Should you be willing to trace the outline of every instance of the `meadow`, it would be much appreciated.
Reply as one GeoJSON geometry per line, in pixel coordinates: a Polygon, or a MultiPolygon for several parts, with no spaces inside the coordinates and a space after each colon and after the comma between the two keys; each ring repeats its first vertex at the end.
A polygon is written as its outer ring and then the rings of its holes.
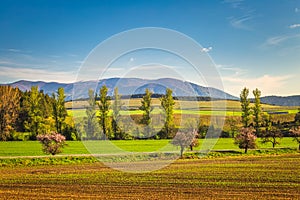
{"type": "MultiPolygon", "coordinates": [[[[132,152],[152,152],[161,149],[163,146],[166,151],[178,151],[178,147],[176,147],[170,144],[170,140],[112,140],[111,143],[115,146],[125,151],[132,152]]],[[[37,141],[10,141],[8,142],[0,142],[0,157],[23,156],[40,156],[45,155],[42,151],[41,144],[37,141]]],[[[67,141],[67,145],[63,150],[62,155],[72,155],[89,154],[90,152],[86,149],[85,145],[94,147],[99,146],[104,143],[100,141],[87,141],[83,142],[79,141],[67,141]]],[[[233,150],[239,152],[243,152],[233,142],[233,138],[220,138],[217,142],[213,148],[213,150],[233,150]]],[[[298,146],[296,142],[291,138],[285,137],[280,140],[280,145],[277,145],[276,148],[289,148],[296,149],[298,146]]],[[[263,149],[272,147],[271,143],[262,144],[259,138],[257,142],[258,149],[263,149]]],[[[196,151],[200,149],[204,139],[199,139],[199,147],[195,147],[194,150],[196,151]]],[[[107,149],[108,153],[111,153],[110,149],[107,149]]]]}
{"type": "Polygon", "coordinates": [[[0,167],[0,197],[3,199],[300,199],[300,185],[299,181],[300,177],[300,156],[297,154],[285,154],[283,155],[255,156],[239,157],[232,157],[208,159],[199,159],[195,160],[191,159],[178,160],[165,168],[149,173],[127,173],[111,169],[98,162],[94,163],[61,165],[34,166],[26,167],[22,166],[8,167],[0,167]]]}

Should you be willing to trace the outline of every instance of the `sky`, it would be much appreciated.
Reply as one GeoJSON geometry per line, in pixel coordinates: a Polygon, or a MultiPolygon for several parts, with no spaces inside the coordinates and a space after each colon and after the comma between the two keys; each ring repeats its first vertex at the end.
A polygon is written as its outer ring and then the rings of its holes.
{"type": "MultiPolygon", "coordinates": [[[[224,91],[239,97],[240,91],[246,86],[251,91],[258,87],[262,92],[262,96],[273,95],[287,96],[292,95],[300,95],[300,0],[200,0],[184,0],[180,1],[172,0],[133,1],[119,0],[18,0],[0,0],[0,83],[8,83],[20,80],[34,80],[65,82],[73,82],[78,80],[78,73],[82,73],[82,67],[92,53],[99,45],[113,36],[132,29],[147,27],[156,27],[173,30],[183,34],[198,43],[214,65],[222,82],[224,91]]],[[[191,65],[181,57],[168,52],[157,49],[143,49],[130,52],[117,58],[110,64],[109,69],[106,73],[100,71],[93,72],[102,78],[117,77],[127,77],[156,78],[172,77],[206,86],[213,86],[207,84],[204,70],[202,76],[196,75],[191,65]]]]}

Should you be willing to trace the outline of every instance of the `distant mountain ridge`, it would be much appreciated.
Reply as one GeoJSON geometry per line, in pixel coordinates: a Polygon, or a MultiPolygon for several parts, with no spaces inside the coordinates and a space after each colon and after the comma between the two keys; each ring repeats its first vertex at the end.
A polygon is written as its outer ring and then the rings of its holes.
{"type": "Polygon", "coordinates": [[[286,106],[300,106],[300,95],[295,95],[291,96],[284,97],[280,96],[269,96],[263,97],[261,98],[261,102],[264,103],[273,105],[286,106]]]}
{"type": "Polygon", "coordinates": [[[210,97],[216,99],[228,99],[237,100],[238,98],[234,96],[215,88],[210,87],[206,87],[200,86],[196,84],[171,78],[165,78],[153,80],[134,78],[111,78],[98,81],[89,81],[70,83],[45,82],[41,81],[29,81],[23,80],[8,84],[13,87],[17,87],[23,91],[29,91],[32,86],[38,86],[39,90],[43,90],[47,94],[51,94],[56,91],[60,87],[64,88],[66,96],[66,100],[72,100],[73,90],[74,88],[74,100],[79,99],[88,98],[88,89],[96,89],[97,92],[105,84],[108,88],[108,95],[112,97],[114,88],[118,87],[120,94],[125,96],[128,95],[139,94],[143,94],[147,87],[152,93],[159,94],[165,94],[166,87],[173,90],[173,95],[180,97],[184,96],[201,97],[210,97]]]}
{"type": "MultiPolygon", "coordinates": [[[[138,94],[143,94],[146,88],[150,89],[153,93],[160,94],[164,94],[166,88],[171,88],[173,91],[173,95],[176,96],[209,97],[217,99],[223,99],[238,100],[238,98],[234,96],[217,89],[209,87],[205,87],[192,83],[175,79],[169,78],[165,78],[154,80],[150,80],[135,78],[111,78],[98,81],[89,81],[70,83],[45,82],[41,81],[29,81],[23,80],[12,83],[5,85],[10,85],[13,87],[17,87],[23,91],[30,90],[32,86],[37,86],[47,94],[51,95],[54,91],[55,93],[59,87],[65,88],[66,100],[72,100],[73,89],[75,88],[74,94],[75,100],[89,97],[87,90],[91,88],[97,91],[105,84],[108,88],[108,95],[112,96],[114,87],[118,87],[120,94],[125,96],[129,95],[138,94]]],[[[267,104],[283,106],[300,106],[300,95],[295,95],[286,97],[278,96],[269,96],[261,97],[261,102],[267,104]]]]}

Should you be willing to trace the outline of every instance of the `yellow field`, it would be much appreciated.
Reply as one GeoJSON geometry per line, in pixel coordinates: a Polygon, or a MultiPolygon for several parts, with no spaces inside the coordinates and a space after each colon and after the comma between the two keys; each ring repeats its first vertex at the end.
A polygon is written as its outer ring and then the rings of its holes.
{"type": "MultiPolygon", "coordinates": [[[[218,110],[219,109],[224,109],[224,107],[228,110],[236,110],[236,111],[240,110],[240,101],[226,100],[204,101],[194,102],[196,101],[191,101],[175,100],[175,104],[174,108],[176,109],[185,108],[185,109],[192,108],[196,106],[202,110],[210,110],[213,108],[218,110]]],[[[136,98],[132,99],[123,99],[121,103],[125,106],[138,108],[141,104],[141,99],[139,98],[136,98]]],[[[264,110],[297,110],[297,107],[285,107],[266,104],[262,104],[263,111],[264,110]]],[[[73,108],[83,108],[88,105],[86,101],[75,101],[73,102],[66,102],[66,108],[70,109],[73,105],[73,108]]],[[[152,101],[152,105],[155,106],[160,106],[160,100],[157,98],[153,98],[152,101]]],[[[254,105],[255,104],[251,103],[250,106],[254,105]]],[[[111,101],[112,105],[113,101],[111,101]]]]}

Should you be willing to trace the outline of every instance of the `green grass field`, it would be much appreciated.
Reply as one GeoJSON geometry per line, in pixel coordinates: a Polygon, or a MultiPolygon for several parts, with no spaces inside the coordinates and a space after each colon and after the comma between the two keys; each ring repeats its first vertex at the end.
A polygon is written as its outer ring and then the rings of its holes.
{"type": "Polygon", "coordinates": [[[296,154],[286,154],[282,155],[258,156],[189,160],[179,160],[165,168],[149,173],[128,173],[117,171],[107,167],[100,163],[86,164],[52,165],[23,167],[25,166],[5,167],[0,167],[0,198],[3,199],[250,199],[300,199],[300,156],[296,154]]]}
{"type": "MultiPolygon", "coordinates": [[[[125,151],[134,152],[152,152],[158,150],[162,148],[167,151],[176,151],[179,149],[177,147],[170,145],[170,140],[118,140],[114,141],[111,141],[113,145],[125,151]]],[[[41,149],[41,144],[36,141],[13,141],[9,142],[0,142],[0,156],[37,156],[44,155],[41,149]]],[[[85,147],[85,145],[89,146],[90,150],[91,148],[99,146],[104,143],[100,141],[90,141],[86,142],[74,141],[68,141],[66,146],[63,151],[63,154],[67,155],[72,154],[89,154],[89,151],[85,147]]],[[[233,142],[233,138],[220,138],[217,142],[213,149],[216,150],[239,150],[237,146],[233,142]]],[[[280,145],[275,147],[282,148],[298,148],[296,141],[295,143],[292,138],[283,138],[280,145]]],[[[272,148],[271,143],[263,144],[258,140],[257,142],[258,148],[272,148]]],[[[200,146],[195,148],[195,150],[199,150],[204,139],[199,139],[200,146]]],[[[108,153],[112,152],[112,149],[107,148],[108,153]]]]}

